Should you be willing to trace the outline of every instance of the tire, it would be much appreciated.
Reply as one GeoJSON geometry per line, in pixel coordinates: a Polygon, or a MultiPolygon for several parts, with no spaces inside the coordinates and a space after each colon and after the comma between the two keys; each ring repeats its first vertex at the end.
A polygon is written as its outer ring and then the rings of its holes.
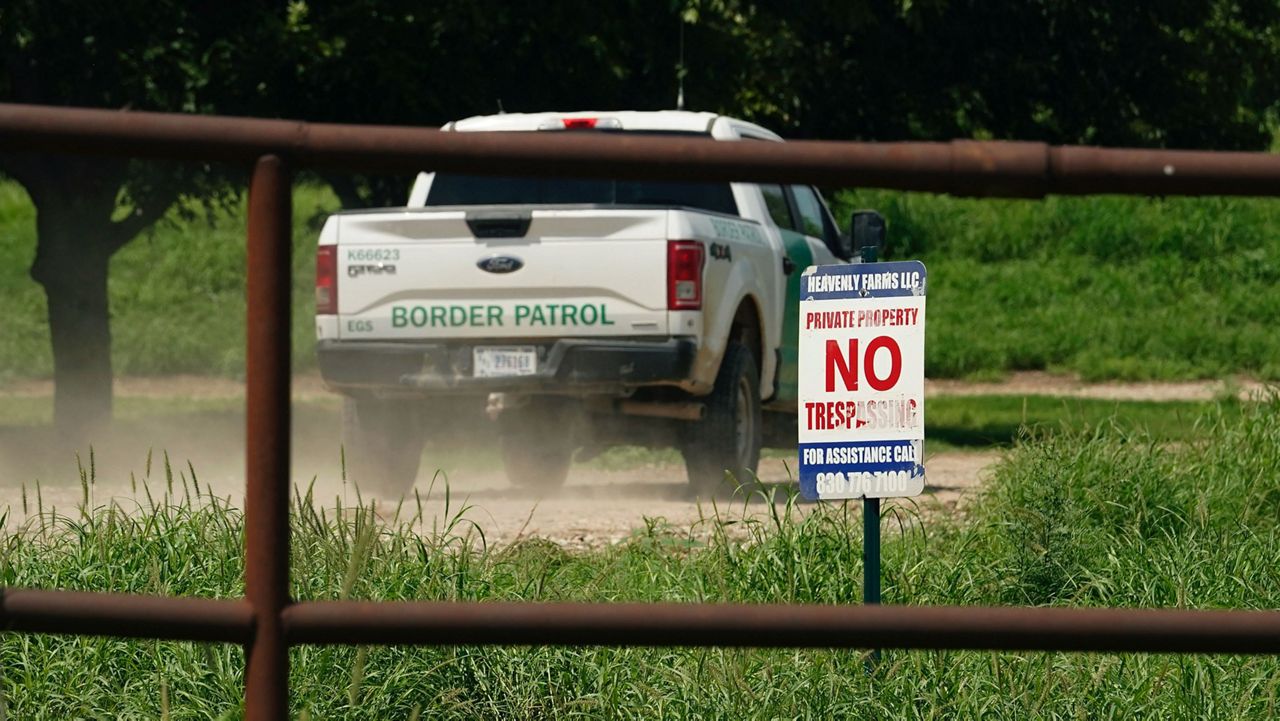
{"type": "Polygon", "coordinates": [[[411,490],[416,479],[425,438],[421,401],[391,400],[345,397],[343,409],[343,447],[346,475],[363,494],[399,498],[411,490]]]}
{"type": "Polygon", "coordinates": [[[561,487],[566,481],[574,452],[577,447],[577,410],[571,402],[560,399],[533,399],[527,406],[505,410],[499,420],[500,426],[502,459],[508,480],[513,486],[541,490],[551,490],[561,487]]]}
{"type": "Polygon", "coordinates": [[[712,392],[706,399],[706,417],[694,424],[681,447],[691,488],[695,493],[711,495],[721,488],[728,472],[740,485],[754,480],[759,461],[762,438],[761,405],[759,395],[759,372],[753,354],[739,342],[731,341],[726,351],[712,392]]]}

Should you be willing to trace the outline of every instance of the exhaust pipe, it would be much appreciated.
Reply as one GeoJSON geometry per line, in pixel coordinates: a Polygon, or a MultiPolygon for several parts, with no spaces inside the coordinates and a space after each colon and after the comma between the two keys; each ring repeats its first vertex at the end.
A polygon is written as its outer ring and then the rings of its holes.
{"type": "Polygon", "coordinates": [[[704,403],[692,402],[666,403],[625,400],[619,404],[620,412],[627,415],[662,418],[690,421],[697,421],[705,417],[706,407],[704,403]]]}

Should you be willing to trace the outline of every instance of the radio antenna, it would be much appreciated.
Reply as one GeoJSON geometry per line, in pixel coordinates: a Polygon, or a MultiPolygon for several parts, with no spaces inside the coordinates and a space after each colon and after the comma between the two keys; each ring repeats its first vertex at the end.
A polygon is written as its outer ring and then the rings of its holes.
{"type": "Polygon", "coordinates": [[[682,14],[679,32],[679,41],[678,48],[679,56],[676,70],[678,85],[676,104],[676,110],[684,110],[685,101],[684,96],[684,79],[687,72],[684,59],[684,30],[686,22],[682,14]]]}

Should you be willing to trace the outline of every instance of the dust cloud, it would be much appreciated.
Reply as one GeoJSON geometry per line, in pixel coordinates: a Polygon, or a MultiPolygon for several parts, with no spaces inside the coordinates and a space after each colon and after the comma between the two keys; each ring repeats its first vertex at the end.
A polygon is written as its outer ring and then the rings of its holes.
{"type": "MultiPolygon", "coordinates": [[[[38,484],[39,506],[72,514],[85,497],[80,474],[92,475],[90,506],[118,503],[127,510],[150,493],[157,498],[169,490],[168,474],[177,497],[191,492],[193,475],[203,496],[210,493],[243,507],[245,443],[243,385],[235,381],[198,377],[116,380],[116,422],[89,442],[76,445],[59,438],[49,422],[53,386],[46,382],[25,382],[0,391],[0,506],[11,508],[10,525],[36,512],[38,484]]],[[[478,410],[474,417],[444,419],[429,438],[415,487],[431,522],[442,525],[466,506],[465,516],[480,527],[491,544],[535,535],[572,546],[598,546],[622,540],[651,518],[685,527],[715,512],[711,505],[690,500],[682,464],[675,454],[650,453],[620,461],[606,457],[587,464],[575,464],[565,487],[551,492],[511,487],[505,477],[497,450],[497,432],[478,410]]],[[[308,487],[317,506],[350,506],[357,501],[356,483],[344,481],[341,448],[341,398],[327,391],[316,377],[295,378],[292,414],[292,483],[305,494],[308,487]]],[[[780,488],[788,476],[782,461],[766,461],[767,478],[780,488]]],[[[390,509],[398,499],[381,499],[379,508],[390,509]]]]}
{"type": "MultiPolygon", "coordinates": [[[[42,507],[72,514],[83,500],[81,472],[93,477],[90,506],[118,503],[126,510],[145,500],[147,489],[157,498],[170,489],[164,465],[167,452],[175,497],[190,493],[193,473],[203,495],[211,493],[243,508],[245,448],[243,385],[235,381],[202,377],[178,377],[161,379],[118,379],[115,424],[89,444],[73,445],[59,439],[49,422],[53,386],[46,382],[25,382],[0,390],[0,508],[10,507],[10,526],[37,512],[37,482],[42,507]]],[[[769,501],[782,502],[797,460],[773,451],[760,463],[760,484],[748,493],[726,492],[715,499],[692,499],[678,454],[624,449],[572,467],[566,486],[551,492],[512,487],[506,479],[498,452],[496,429],[478,411],[474,417],[444,419],[429,438],[415,487],[426,514],[426,526],[446,524],[460,511],[483,530],[486,542],[500,544],[527,537],[545,538],[570,547],[597,547],[622,541],[649,523],[664,523],[686,530],[717,514],[736,517],[767,515],[769,501]]],[[[341,451],[341,398],[327,391],[316,376],[295,378],[292,414],[292,484],[304,493],[310,487],[315,505],[351,507],[357,500],[356,483],[344,481],[341,451]]],[[[977,483],[980,471],[995,460],[995,453],[938,454],[930,458],[930,505],[953,506],[977,483]]],[[[389,514],[398,499],[379,499],[379,508],[389,514]]]]}

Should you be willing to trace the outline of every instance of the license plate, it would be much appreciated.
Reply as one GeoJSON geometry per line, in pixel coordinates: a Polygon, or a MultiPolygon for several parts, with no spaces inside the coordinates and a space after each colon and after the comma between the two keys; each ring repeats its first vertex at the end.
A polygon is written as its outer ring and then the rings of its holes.
{"type": "Polygon", "coordinates": [[[473,377],[500,377],[534,375],[537,371],[537,356],[535,348],[526,346],[516,347],[474,347],[473,352],[473,377]]]}

